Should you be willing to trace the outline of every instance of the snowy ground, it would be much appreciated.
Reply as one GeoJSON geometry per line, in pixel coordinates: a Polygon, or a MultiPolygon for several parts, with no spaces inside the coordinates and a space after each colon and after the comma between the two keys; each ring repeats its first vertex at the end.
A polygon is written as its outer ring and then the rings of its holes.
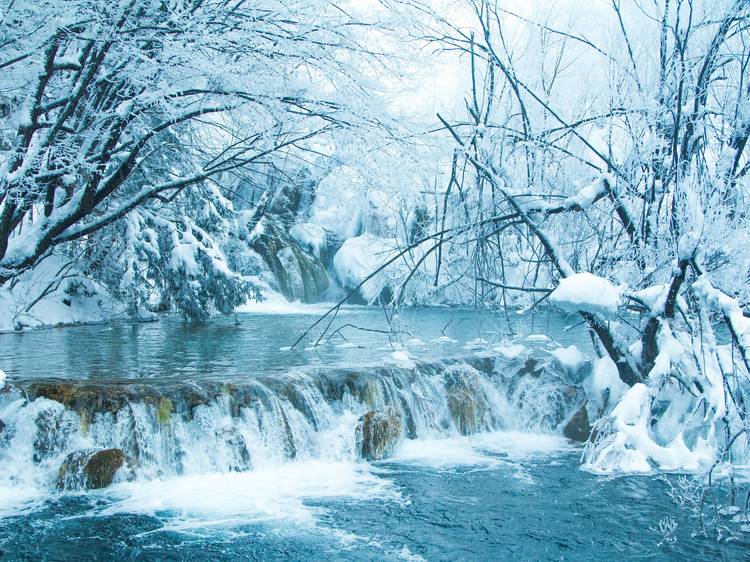
{"type": "Polygon", "coordinates": [[[6,285],[0,288],[0,332],[34,328],[106,321],[125,314],[124,306],[116,302],[104,288],[79,274],[61,255],[54,255],[42,261],[35,269],[20,276],[16,283],[6,285]]]}

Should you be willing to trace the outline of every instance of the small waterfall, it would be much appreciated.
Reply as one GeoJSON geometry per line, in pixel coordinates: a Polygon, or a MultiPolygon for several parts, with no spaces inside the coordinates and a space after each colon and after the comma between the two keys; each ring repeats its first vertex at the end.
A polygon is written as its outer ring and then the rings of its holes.
{"type": "Polygon", "coordinates": [[[91,482],[109,483],[103,473],[109,466],[119,479],[148,480],[164,476],[248,471],[302,459],[357,460],[366,450],[389,450],[388,443],[368,448],[362,444],[363,436],[398,436],[402,439],[424,439],[506,429],[557,432],[585,400],[580,383],[551,359],[514,361],[491,356],[418,364],[414,369],[388,365],[365,368],[316,367],[242,381],[142,382],[115,382],[43,380],[35,379],[15,381],[0,397],[0,486],[32,485],[46,489],[92,487],[91,482]],[[108,456],[101,452],[93,469],[91,460],[97,451],[115,451],[108,456]],[[382,423],[387,432],[367,424],[382,423]]]}

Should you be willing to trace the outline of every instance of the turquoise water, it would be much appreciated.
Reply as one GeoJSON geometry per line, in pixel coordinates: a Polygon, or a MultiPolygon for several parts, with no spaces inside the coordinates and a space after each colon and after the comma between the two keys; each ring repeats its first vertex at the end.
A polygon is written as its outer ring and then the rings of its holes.
{"type": "MultiPolygon", "coordinates": [[[[545,315],[513,319],[510,330],[505,315],[461,309],[406,309],[390,325],[384,311],[362,307],[346,307],[338,314],[325,337],[318,343],[319,329],[292,350],[287,349],[318,319],[317,313],[326,311],[326,306],[306,307],[307,314],[239,314],[235,317],[217,317],[202,325],[187,325],[178,317],[168,316],[151,323],[118,323],[0,334],[0,365],[8,376],[102,379],[176,378],[217,378],[228,379],[283,371],[295,366],[318,365],[363,365],[379,363],[401,344],[417,357],[425,359],[466,354],[466,342],[481,338],[492,344],[536,334],[554,333],[558,342],[565,345],[576,343],[584,350],[590,345],[587,336],[580,327],[566,332],[564,327],[578,323],[577,318],[545,315]],[[436,342],[441,336],[451,340],[436,342]]],[[[545,346],[548,342],[525,342],[534,346],[545,346]]]]}
{"type": "Polygon", "coordinates": [[[745,560],[749,543],[720,544],[710,539],[689,536],[695,524],[679,514],[677,543],[657,546],[663,537],[653,529],[661,517],[674,511],[662,482],[649,477],[598,478],[577,469],[578,453],[574,450],[514,459],[495,450],[496,466],[483,464],[437,468],[426,463],[381,463],[369,469],[381,479],[389,481],[401,497],[394,501],[388,492],[379,492],[368,499],[332,499],[310,497],[300,500],[317,515],[313,521],[300,521],[291,513],[280,513],[280,518],[246,523],[230,509],[186,512],[164,510],[146,514],[122,512],[103,516],[111,499],[95,495],[59,496],[27,514],[0,520],[0,547],[8,560],[323,560],[745,560]]]}
{"type": "MultiPolygon", "coordinates": [[[[602,478],[578,469],[582,447],[561,437],[559,423],[578,406],[577,382],[587,372],[567,373],[548,358],[553,346],[574,344],[588,354],[588,337],[571,318],[545,315],[508,325],[505,316],[447,309],[407,310],[390,327],[382,311],[350,307],[339,314],[330,330],[340,332],[314,348],[310,339],[294,351],[286,348],[317,318],[310,314],[242,314],[235,318],[218,318],[202,326],[187,326],[172,316],[155,323],[103,325],[0,335],[0,363],[18,389],[0,398],[0,418],[8,425],[0,435],[0,560],[743,560],[750,544],[741,537],[729,542],[693,535],[698,523],[671,501],[665,479],[647,476],[602,478]],[[59,464],[68,452],[85,445],[120,446],[122,432],[133,432],[143,457],[133,475],[99,491],[59,491],[54,484],[59,464]],[[367,463],[354,453],[354,428],[361,413],[400,400],[414,427],[390,459],[367,463]],[[50,380],[71,381],[97,391],[128,383],[124,421],[103,411],[100,418],[85,417],[44,398],[29,400],[23,393],[50,380]],[[473,435],[460,435],[445,415],[444,377],[459,374],[500,392],[490,402],[493,420],[473,435]],[[520,343],[526,351],[520,356],[476,368],[494,349],[520,343]],[[181,410],[179,393],[191,388],[216,389],[211,399],[181,410]],[[161,388],[178,407],[165,422],[158,412],[161,388]],[[553,422],[534,419],[549,404],[559,404],[562,412],[553,422]],[[658,526],[667,516],[677,525],[674,540],[666,541],[658,526]],[[239,467],[231,454],[239,438],[247,449],[248,461],[239,467]],[[393,352],[404,348],[415,365],[394,364],[393,352]],[[132,388],[147,389],[143,403],[132,388]]],[[[86,409],[100,403],[89,399],[86,409]]]]}

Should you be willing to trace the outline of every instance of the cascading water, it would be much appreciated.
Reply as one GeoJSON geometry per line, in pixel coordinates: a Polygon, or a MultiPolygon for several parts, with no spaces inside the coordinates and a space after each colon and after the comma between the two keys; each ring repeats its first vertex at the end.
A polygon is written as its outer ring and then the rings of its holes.
{"type": "MultiPolygon", "coordinates": [[[[285,374],[253,378],[244,382],[108,382],[44,380],[15,380],[0,397],[0,419],[4,424],[0,439],[1,487],[30,489],[49,494],[60,488],[93,487],[87,479],[71,477],[71,472],[91,469],[86,460],[96,451],[121,451],[110,466],[117,480],[148,481],[169,476],[253,471],[300,461],[355,461],[363,456],[373,458],[366,450],[392,450],[398,443],[371,443],[375,440],[410,440],[469,434],[500,429],[517,429],[556,432],[584,401],[580,373],[572,376],[550,359],[513,361],[487,357],[417,364],[414,368],[386,365],[360,369],[325,367],[291,370],[285,374]],[[380,419],[394,429],[389,434],[366,426],[380,419]]],[[[99,462],[107,469],[105,454],[99,462]]]]}
{"type": "MultiPolygon", "coordinates": [[[[2,335],[0,361],[10,376],[0,395],[0,559],[50,559],[65,551],[66,559],[308,559],[399,560],[488,559],[498,556],[516,559],[602,559],[640,551],[642,540],[659,542],[658,521],[675,511],[662,480],[623,477],[600,479],[580,469],[582,449],[565,439],[574,424],[584,439],[599,409],[590,389],[594,373],[582,355],[589,348],[584,333],[564,329],[564,319],[551,317],[543,327],[559,344],[540,336],[508,338],[502,327],[468,322],[461,311],[421,310],[410,312],[410,332],[393,343],[405,346],[397,352],[376,332],[353,330],[313,348],[288,350],[288,332],[309,325],[309,316],[242,317],[240,323],[219,318],[205,326],[186,328],[178,321],[2,335]],[[606,536],[597,536],[595,521],[611,521],[606,536]],[[36,358],[33,351],[43,344],[54,352],[36,358]]],[[[378,311],[356,309],[343,311],[344,323],[377,329],[378,311]]],[[[689,522],[679,524],[685,547],[658,553],[680,560],[692,551],[689,522]]],[[[704,558],[741,550],[744,543],[715,547],[703,540],[699,545],[704,558]]]]}

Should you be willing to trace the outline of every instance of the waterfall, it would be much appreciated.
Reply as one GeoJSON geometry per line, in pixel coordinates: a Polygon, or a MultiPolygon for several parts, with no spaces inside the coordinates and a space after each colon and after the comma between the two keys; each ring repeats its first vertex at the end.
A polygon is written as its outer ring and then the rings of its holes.
{"type": "MultiPolygon", "coordinates": [[[[13,381],[0,396],[0,487],[28,486],[48,490],[85,486],[86,478],[71,477],[71,471],[91,470],[91,460],[97,451],[115,451],[108,456],[100,452],[98,470],[113,466],[117,480],[148,480],[176,475],[242,472],[303,460],[359,460],[367,450],[362,439],[429,439],[506,429],[556,433],[586,399],[580,384],[581,374],[572,375],[549,358],[510,361],[496,356],[418,363],[414,369],[391,365],[357,368],[331,367],[299,368],[280,375],[221,381],[162,382],[31,379],[13,381]]],[[[390,450],[398,443],[382,443],[371,450],[390,450]]]]}

